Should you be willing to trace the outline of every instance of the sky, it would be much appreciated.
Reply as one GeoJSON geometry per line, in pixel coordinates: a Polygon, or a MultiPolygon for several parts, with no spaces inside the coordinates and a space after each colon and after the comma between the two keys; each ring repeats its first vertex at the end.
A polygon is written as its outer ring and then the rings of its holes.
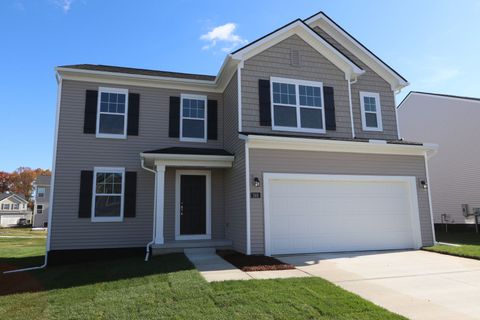
{"type": "Polygon", "coordinates": [[[326,0],[308,1],[299,0],[207,1],[77,0],[0,0],[0,120],[1,126],[0,171],[12,171],[20,166],[51,168],[57,87],[54,66],[85,63],[112,65],[216,75],[227,53],[268,33],[297,18],[305,18],[319,11],[323,11],[408,80],[412,84],[396,96],[397,103],[411,90],[480,97],[480,60],[477,55],[480,50],[480,1],[452,0],[419,1],[404,0],[400,3],[395,1],[326,0]]]}

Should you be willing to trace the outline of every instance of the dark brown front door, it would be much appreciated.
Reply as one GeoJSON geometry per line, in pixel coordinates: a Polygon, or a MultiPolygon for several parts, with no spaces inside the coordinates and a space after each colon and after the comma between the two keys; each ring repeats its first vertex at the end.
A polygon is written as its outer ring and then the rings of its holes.
{"type": "Polygon", "coordinates": [[[180,175],[180,235],[195,235],[206,234],[206,176],[202,175],[180,175]]]}

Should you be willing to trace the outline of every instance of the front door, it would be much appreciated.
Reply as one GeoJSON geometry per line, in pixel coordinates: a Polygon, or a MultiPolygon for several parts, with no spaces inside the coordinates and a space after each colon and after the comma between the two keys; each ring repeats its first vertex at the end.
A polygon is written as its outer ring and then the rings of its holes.
{"type": "Polygon", "coordinates": [[[206,175],[181,175],[180,180],[180,235],[199,235],[206,234],[206,175]]]}

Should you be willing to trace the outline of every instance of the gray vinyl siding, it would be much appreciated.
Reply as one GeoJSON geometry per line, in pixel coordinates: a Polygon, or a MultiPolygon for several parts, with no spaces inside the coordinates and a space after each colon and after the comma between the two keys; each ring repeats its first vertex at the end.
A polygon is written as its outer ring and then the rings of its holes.
{"type": "MultiPolygon", "coordinates": [[[[225,239],[224,205],[223,182],[224,169],[211,169],[211,186],[212,190],[211,195],[211,224],[212,239],[225,239]]],[[[164,228],[164,241],[175,241],[175,208],[176,170],[188,170],[188,168],[166,168],[165,177],[165,195],[164,228]]]]}
{"type": "Polygon", "coordinates": [[[345,79],[345,74],[332,63],[298,36],[294,35],[245,61],[242,71],[242,131],[264,133],[280,133],[284,134],[351,138],[351,120],[349,108],[348,83],[345,79]],[[322,82],[324,86],[334,87],[336,122],[337,127],[335,131],[327,131],[326,134],[273,131],[270,126],[259,126],[259,103],[258,82],[259,78],[268,80],[271,76],[287,78],[322,82]],[[300,66],[291,66],[290,55],[292,49],[298,50],[300,57],[300,66]]]}
{"type": "Polygon", "coordinates": [[[35,197],[35,203],[33,221],[33,227],[43,227],[44,223],[48,222],[49,202],[51,189],[50,186],[46,186],[40,185],[37,187],[41,187],[45,188],[45,196],[41,198],[37,197],[35,197]],[[37,205],[43,205],[42,214],[38,214],[37,211],[37,205]]]}
{"type": "Polygon", "coordinates": [[[322,36],[337,49],[352,60],[366,72],[358,77],[358,81],[351,86],[352,104],[356,137],[360,138],[377,139],[398,139],[395,109],[395,103],[394,94],[391,87],[386,81],[354,55],[335,40],[319,27],[313,29],[322,36]],[[380,97],[381,110],[382,114],[383,132],[362,131],[361,111],[359,91],[379,93],[380,97]]]}
{"type": "MultiPolygon", "coordinates": [[[[303,173],[326,174],[369,175],[411,176],[426,179],[425,165],[423,156],[408,156],[349,153],[319,152],[257,149],[250,149],[250,172],[251,176],[262,178],[263,173],[303,173]]],[[[264,254],[264,230],[263,197],[259,199],[251,199],[251,236],[252,254],[264,254]]],[[[424,246],[433,245],[433,240],[428,195],[426,190],[418,189],[418,198],[422,242],[424,246]]],[[[261,188],[252,188],[252,191],[264,192],[261,188]]]]}
{"type": "MultiPolygon", "coordinates": [[[[217,140],[210,140],[206,143],[194,143],[180,142],[178,138],[168,138],[168,128],[169,96],[178,96],[182,93],[196,93],[177,90],[102,84],[64,80],[62,86],[61,101],[56,158],[55,187],[51,232],[51,250],[91,248],[136,247],[143,246],[152,239],[154,188],[154,174],[141,169],[139,152],[175,146],[192,147],[223,148],[223,132],[219,128],[217,140]],[[137,197],[136,218],[125,218],[123,222],[102,222],[92,223],[89,218],[78,218],[80,175],[81,170],[93,170],[95,166],[112,167],[123,167],[128,171],[137,171],[137,197]],[[140,107],[139,136],[130,136],[126,139],[97,139],[94,134],[83,134],[83,125],[86,90],[98,90],[98,86],[128,88],[130,93],[140,93],[140,107]]],[[[207,98],[218,100],[218,127],[222,128],[223,110],[223,98],[221,94],[208,93],[207,98]]]]}
{"type": "Polygon", "coordinates": [[[237,73],[235,73],[224,92],[224,123],[225,149],[230,152],[235,154],[235,159],[232,168],[225,171],[225,207],[226,229],[226,238],[232,240],[234,249],[242,252],[246,252],[246,217],[245,158],[245,146],[244,141],[239,139],[238,134],[238,88],[237,73]]]}

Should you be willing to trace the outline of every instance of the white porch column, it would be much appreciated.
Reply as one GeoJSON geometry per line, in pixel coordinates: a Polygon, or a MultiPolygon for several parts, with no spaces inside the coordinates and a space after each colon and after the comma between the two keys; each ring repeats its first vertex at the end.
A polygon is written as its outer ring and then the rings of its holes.
{"type": "Polygon", "coordinates": [[[156,225],[155,244],[164,244],[164,203],[165,181],[165,165],[157,165],[156,168],[156,214],[156,225]]]}

